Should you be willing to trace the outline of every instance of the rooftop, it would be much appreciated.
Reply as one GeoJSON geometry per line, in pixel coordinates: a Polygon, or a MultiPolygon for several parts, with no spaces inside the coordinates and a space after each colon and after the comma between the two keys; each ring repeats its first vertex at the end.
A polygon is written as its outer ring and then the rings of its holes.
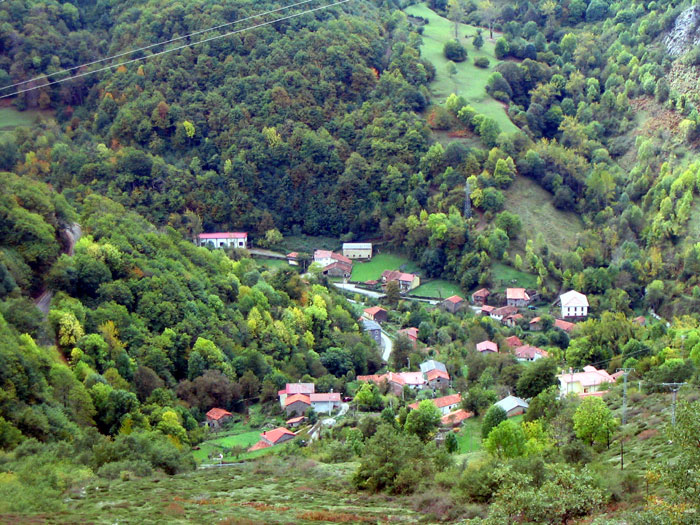
{"type": "MultiPolygon", "coordinates": [[[[430,400],[439,408],[444,408],[444,407],[457,404],[461,402],[461,394],[453,394],[451,395],[445,396],[433,399],[430,400]]],[[[416,409],[418,408],[419,402],[417,402],[409,405],[408,404],[409,408],[416,409]]]]}
{"type": "Polygon", "coordinates": [[[565,293],[560,296],[561,305],[564,307],[581,307],[583,306],[588,307],[589,305],[586,295],[573,290],[572,290],[565,293]]]}
{"type": "Polygon", "coordinates": [[[210,419],[217,420],[227,416],[232,416],[232,413],[220,408],[212,408],[206,413],[206,417],[210,419]]]}
{"type": "Polygon", "coordinates": [[[516,357],[524,359],[534,359],[536,355],[543,357],[548,357],[548,353],[545,351],[537,347],[525,344],[520,346],[516,347],[514,351],[516,357]]]}
{"type": "Polygon", "coordinates": [[[597,385],[604,383],[614,383],[615,379],[604,370],[598,370],[593,366],[589,365],[584,367],[582,372],[566,372],[558,375],[558,377],[562,383],[567,384],[580,382],[583,388],[597,385]]]}
{"type": "Polygon", "coordinates": [[[515,396],[510,395],[494,404],[498,406],[507,412],[517,407],[523,407],[527,409],[529,405],[526,401],[520,398],[515,396]]]}
{"type": "Polygon", "coordinates": [[[457,304],[464,301],[465,300],[461,297],[457,295],[453,295],[453,296],[447,298],[445,301],[450,302],[454,304],[457,304]]]}
{"type": "Polygon", "coordinates": [[[274,444],[283,436],[288,435],[295,436],[295,434],[287,429],[283,427],[277,427],[279,428],[262,433],[261,436],[266,440],[274,444]]]}
{"type": "Polygon", "coordinates": [[[247,232],[215,232],[213,233],[200,233],[198,236],[199,239],[243,239],[247,238],[247,232]]]}
{"type": "Polygon", "coordinates": [[[372,243],[343,243],[343,249],[372,249],[372,243]]]}
{"type": "Polygon", "coordinates": [[[476,350],[480,352],[498,352],[498,348],[497,344],[488,340],[486,340],[481,342],[476,345],[476,350]]]}
{"type": "Polygon", "coordinates": [[[525,288],[506,288],[506,296],[507,300],[523,300],[528,301],[530,298],[526,292],[525,288]]]}

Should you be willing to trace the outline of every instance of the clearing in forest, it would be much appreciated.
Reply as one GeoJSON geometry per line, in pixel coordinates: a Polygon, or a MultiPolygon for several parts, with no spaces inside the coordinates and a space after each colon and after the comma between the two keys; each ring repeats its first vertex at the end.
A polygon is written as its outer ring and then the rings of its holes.
{"type": "Polygon", "coordinates": [[[458,33],[460,43],[468,50],[468,60],[456,64],[456,74],[450,75],[447,69],[449,62],[442,53],[445,42],[454,39],[454,23],[434,12],[424,3],[408,6],[404,11],[409,15],[429,20],[429,23],[424,25],[424,31],[422,35],[421,55],[436,67],[436,77],[430,85],[431,92],[439,103],[443,103],[452,92],[464,97],[475,110],[496,120],[504,132],[511,132],[519,130],[508,117],[503,104],[490,97],[485,90],[488,79],[494,68],[500,61],[496,59],[494,53],[495,41],[490,40],[488,29],[483,29],[484,45],[479,51],[472,44],[472,38],[477,32],[477,27],[460,23],[458,33]],[[489,67],[484,69],[476,67],[474,63],[474,57],[486,57],[490,62],[489,67]]]}
{"type": "Polygon", "coordinates": [[[380,280],[382,273],[386,270],[401,270],[407,272],[416,272],[420,269],[413,262],[406,258],[398,255],[386,253],[374,255],[370,261],[364,262],[354,262],[351,277],[351,281],[356,282],[364,282],[370,280],[380,280]]]}

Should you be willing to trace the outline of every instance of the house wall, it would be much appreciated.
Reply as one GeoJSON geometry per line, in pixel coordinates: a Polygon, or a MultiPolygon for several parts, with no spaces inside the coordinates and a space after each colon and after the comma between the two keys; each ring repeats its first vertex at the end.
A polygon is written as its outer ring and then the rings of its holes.
{"type": "Polygon", "coordinates": [[[388,316],[387,312],[381,311],[373,315],[369,314],[367,314],[370,319],[373,320],[377,322],[383,322],[387,321],[388,316]]]}
{"type": "Polygon", "coordinates": [[[428,384],[430,388],[440,388],[445,387],[449,385],[449,381],[447,379],[441,378],[436,378],[436,379],[429,381],[428,384]]]}
{"type": "Polygon", "coordinates": [[[507,301],[507,305],[510,306],[522,307],[527,306],[527,305],[529,301],[527,301],[523,299],[508,299],[507,301]]]}
{"type": "Polygon", "coordinates": [[[517,406],[506,412],[507,417],[513,417],[525,413],[525,408],[521,406],[517,406]]]}
{"type": "Polygon", "coordinates": [[[441,412],[443,416],[448,414],[454,410],[459,406],[459,402],[454,404],[448,405],[444,407],[440,408],[441,412]]]}
{"type": "Polygon", "coordinates": [[[381,331],[379,330],[367,330],[366,332],[371,335],[371,336],[375,341],[381,348],[382,344],[381,331]]]}
{"type": "Polygon", "coordinates": [[[242,239],[222,238],[218,238],[214,239],[201,239],[199,246],[207,246],[211,244],[214,248],[230,247],[239,248],[247,248],[247,238],[242,239]]]}
{"type": "Polygon", "coordinates": [[[330,411],[334,410],[339,406],[339,402],[325,401],[320,402],[312,402],[312,405],[311,405],[315,412],[322,413],[327,413],[330,411]]]}
{"type": "Polygon", "coordinates": [[[296,401],[285,408],[287,416],[291,416],[295,414],[300,416],[305,414],[309,407],[309,405],[300,401],[296,401]]]}
{"type": "Polygon", "coordinates": [[[567,317],[586,317],[587,313],[588,307],[584,306],[562,306],[562,317],[566,318],[567,317]]]}
{"type": "Polygon", "coordinates": [[[343,248],[343,255],[351,259],[371,259],[372,255],[372,249],[347,249],[343,248]]]}
{"type": "Polygon", "coordinates": [[[294,435],[284,434],[284,435],[280,437],[280,439],[274,444],[278,444],[277,445],[290,440],[294,438],[295,437],[294,435]]]}

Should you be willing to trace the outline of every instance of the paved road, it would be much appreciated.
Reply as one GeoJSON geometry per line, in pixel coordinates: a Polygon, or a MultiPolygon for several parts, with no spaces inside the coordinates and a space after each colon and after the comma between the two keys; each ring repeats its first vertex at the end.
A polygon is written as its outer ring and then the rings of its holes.
{"type": "Polygon", "coordinates": [[[355,293],[367,296],[373,298],[383,298],[384,294],[367,290],[360,288],[353,284],[336,282],[337,283],[333,283],[336,287],[355,293]]]}
{"type": "Polygon", "coordinates": [[[393,342],[391,338],[382,330],[381,334],[383,345],[383,349],[382,358],[384,362],[388,362],[390,356],[393,349],[393,342]]]}
{"type": "MultiPolygon", "coordinates": [[[[74,256],[74,249],[75,245],[82,235],[82,229],[78,223],[73,223],[61,232],[69,242],[65,253],[70,256],[74,256]]],[[[50,308],[50,304],[53,296],[53,292],[49,290],[45,290],[39,297],[35,299],[35,305],[43,314],[46,320],[50,308]]]]}

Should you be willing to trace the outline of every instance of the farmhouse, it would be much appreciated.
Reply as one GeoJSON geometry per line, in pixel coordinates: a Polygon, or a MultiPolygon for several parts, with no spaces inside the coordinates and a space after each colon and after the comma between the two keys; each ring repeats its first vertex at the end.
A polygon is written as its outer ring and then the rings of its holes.
{"type": "Polygon", "coordinates": [[[343,255],[350,259],[371,259],[372,255],[372,243],[344,243],[342,247],[343,255]]]}
{"type": "Polygon", "coordinates": [[[535,317],[529,321],[529,330],[534,331],[541,331],[543,328],[542,320],[541,317],[535,317]]]}
{"type": "Polygon", "coordinates": [[[322,413],[330,413],[333,409],[341,407],[341,398],[340,393],[330,393],[318,393],[310,394],[309,398],[311,406],[316,412],[322,413]]]}
{"type": "Polygon", "coordinates": [[[500,321],[509,316],[514,315],[518,313],[518,308],[514,306],[509,305],[494,309],[490,314],[490,318],[500,321]]]}
{"type": "Polygon", "coordinates": [[[364,332],[369,334],[380,347],[384,346],[383,345],[381,334],[381,329],[380,325],[376,322],[371,320],[366,319],[362,319],[362,327],[364,332]]]}
{"type": "Polygon", "coordinates": [[[291,265],[298,266],[299,264],[299,256],[298,252],[291,252],[286,255],[286,256],[288,264],[291,265]]]}
{"type": "Polygon", "coordinates": [[[504,318],[503,317],[502,323],[509,327],[514,328],[517,326],[519,321],[524,318],[522,314],[518,313],[510,315],[509,315],[504,318]]]}
{"type": "Polygon", "coordinates": [[[309,396],[314,394],[307,395],[305,394],[292,394],[285,399],[284,404],[284,408],[287,416],[304,415],[311,406],[311,404],[309,396]]]}
{"type": "Polygon", "coordinates": [[[352,264],[347,263],[342,261],[336,261],[326,266],[322,269],[322,273],[329,276],[334,277],[338,277],[349,278],[352,272],[352,264]]]}
{"type": "Polygon", "coordinates": [[[389,372],[384,374],[366,375],[358,375],[356,379],[362,382],[373,382],[379,386],[385,380],[391,392],[400,396],[405,385],[413,389],[421,389],[425,387],[426,383],[421,372],[405,372],[399,373],[389,372]]]}
{"type": "Polygon", "coordinates": [[[476,345],[476,351],[483,353],[498,353],[498,348],[497,344],[492,341],[486,340],[481,342],[476,345]]]}
{"type": "Polygon", "coordinates": [[[441,426],[446,427],[456,427],[460,426],[465,420],[473,416],[473,412],[466,411],[463,409],[459,409],[455,411],[443,416],[441,419],[441,426]]]}
{"type": "Polygon", "coordinates": [[[505,339],[505,343],[512,349],[516,348],[523,345],[523,343],[517,336],[513,335],[514,336],[510,336],[505,339]]]}
{"type": "Polygon", "coordinates": [[[295,417],[290,419],[286,421],[286,425],[291,428],[295,428],[300,426],[308,420],[305,416],[298,416],[300,417],[295,417]]]}
{"type": "Polygon", "coordinates": [[[524,288],[506,288],[506,300],[508,306],[522,307],[526,306],[530,303],[531,299],[524,288]]]}
{"type": "Polygon", "coordinates": [[[426,382],[430,388],[440,388],[449,386],[450,377],[443,363],[433,360],[429,360],[420,364],[420,369],[426,382]]]}
{"type": "Polygon", "coordinates": [[[261,435],[262,440],[268,443],[273,446],[284,442],[294,438],[295,434],[282,426],[277,428],[263,433],[261,435]]]}
{"type": "Polygon", "coordinates": [[[522,414],[526,411],[529,405],[526,401],[520,398],[515,396],[510,395],[494,404],[503,409],[506,413],[506,417],[511,417],[522,414]]]}
{"type": "Polygon", "coordinates": [[[211,428],[215,429],[219,429],[225,422],[231,418],[233,414],[223,409],[219,408],[211,408],[206,414],[206,419],[207,425],[211,428]]]}
{"type": "Polygon", "coordinates": [[[466,305],[466,301],[458,295],[453,295],[440,303],[440,307],[446,311],[454,314],[461,310],[466,305]]]}
{"type": "MultiPolygon", "coordinates": [[[[448,414],[458,407],[461,401],[461,394],[453,394],[451,395],[445,396],[437,398],[431,400],[437,407],[441,412],[443,416],[448,414]]],[[[416,402],[407,406],[411,409],[417,409],[420,402],[416,402]]]]}
{"type": "Polygon", "coordinates": [[[280,401],[280,405],[285,408],[285,402],[287,397],[296,394],[303,394],[308,395],[315,392],[315,385],[312,383],[287,383],[284,390],[278,390],[278,394],[280,401]]]}
{"type": "Polygon", "coordinates": [[[475,305],[481,306],[485,305],[490,294],[489,290],[485,288],[481,288],[475,292],[471,295],[472,301],[475,305]]]}
{"type": "Polygon", "coordinates": [[[576,324],[560,319],[556,319],[554,322],[554,327],[569,333],[576,327],[576,324]]]}
{"type": "Polygon", "coordinates": [[[496,308],[493,306],[487,305],[483,305],[481,308],[481,314],[483,315],[490,316],[496,308]]]}
{"type": "Polygon", "coordinates": [[[548,353],[540,348],[525,344],[514,349],[516,360],[521,361],[533,361],[544,357],[548,357],[548,353]]]}
{"type": "Polygon", "coordinates": [[[352,265],[352,261],[348,258],[340,254],[327,250],[315,250],[313,258],[314,262],[320,264],[324,268],[329,265],[335,262],[343,262],[347,264],[352,265]]]}
{"type": "Polygon", "coordinates": [[[418,275],[392,270],[385,270],[382,274],[382,282],[385,286],[389,281],[397,281],[401,292],[407,292],[419,286],[420,284],[420,279],[418,275]]]}
{"type": "Polygon", "coordinates": [[[586,295],[580,293],[576,291],[572,290],[565,293],[560,296],[561,312],[563,318],[572,318],[587,317],[589,305],[586,295]]]}
{"type": "Polygon", "coordinates": [[[571,393],[582,395],[595,393],[600,391],[607,390],[609,384],[615,382],[615,378],[609,374],[604,370],[599,370],[594,367],[589,365],[584,367],[582,372],[573,372],[573,368],[567,373],[563,373],[557,376],[560,383],[560,391],[562,396],[571,393]]]}
{"type": "Polygon", "coordinates": [[[388,313],[386,309],[376,306],[364,309],[363,313],[363,317],[378,323],[386,322],[388,318],[388,313]]]}
{"type": "Polygon", "coordinates": [[[243,232],[217,232],[213,233],[202,233],[198,235],[198,246],[210,246],[216,248],[230,247],[247,249],[247,233],[243,232]]]}
{"type": "Polygon", "coordinates": [[[418,329],[414,327],[410,327],[403,329],[399,330],[398,333],[403,335],[407,337],[411,342],[414,348],[415,348],[418,338],[418,329]]]}

